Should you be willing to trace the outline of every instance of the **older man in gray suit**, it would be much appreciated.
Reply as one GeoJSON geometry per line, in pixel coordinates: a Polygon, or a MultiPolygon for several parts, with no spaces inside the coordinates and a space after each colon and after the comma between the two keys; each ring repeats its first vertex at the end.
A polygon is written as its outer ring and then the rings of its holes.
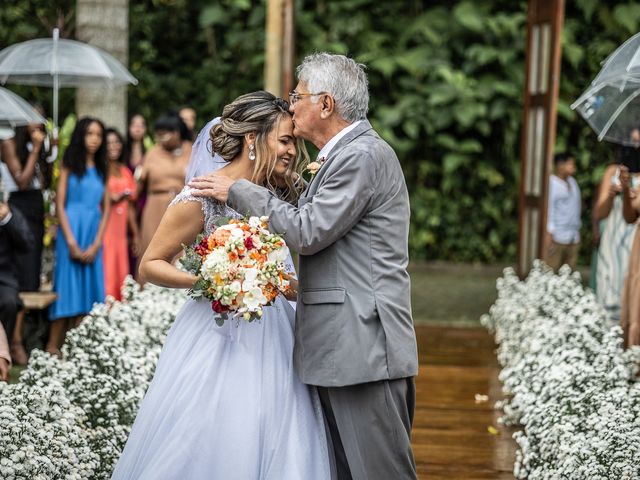
{"type": "Polygon", "coordinates": [[[416,471],[410,441],[415,401],[414,377],[418,371],[417,351],[410,304],[410,279],[406,270],[408,259],[409,199],[402,171],[393,149],[378,136],[366,119],[368,107],[368,82],[363,66],[344,56],[321,53],[308,56],[297,70],[299,83],[290,96],[295,135],[309,140],[320,149],[318,160],[320,167],[296,206],[280,200],[269,191],[246,180],[233,181],[222,176],[211,176],[192,183],[204,195],[226,202],[236,211],[269,216],[272,231],[283,233],[290,248],[300,254],[299,289],[294,354],[295,369],[303,382],[317,387],[330,435],[330,445],[334,453],[338,479],[383,480],[416,479],[416,471]]]}

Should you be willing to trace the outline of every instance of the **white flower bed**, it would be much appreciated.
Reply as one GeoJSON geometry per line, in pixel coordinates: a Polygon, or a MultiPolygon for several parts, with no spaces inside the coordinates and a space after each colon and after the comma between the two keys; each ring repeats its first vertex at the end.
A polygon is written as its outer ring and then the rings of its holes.
{"type": "Polygon", "coordinates": [[[166,334],[178,310],[186,298],[184,292],[147,285],[142,292],[133,280],[128,279],[123,287],[125,301],[97,305],[79,327],[69,332],[62,350],[65,360],[60,361],[42,351],[34,351],[27,368],[21,375],[19,383],[12,385],[0,384],[0,479],[108,479],[125,443],[139,405],[151,379],[166,334]]]}
{"type": "Polygon", "coordinates": [[[592,292],[583,288],[579,275],[564,269],[556,276],[539,262],[523,283],[511,269],[507,269],[503,278],[498,280],[498,299],[481,321],[493,333],[499,346],[498,359],[503,367],[500,377],[508,400],[500,403],[504,413],[504,424],[524,426],[514,436],[519,446],[513,474],[520,479],[604,479],[627,480],[640,478],[640,383],[634,380],[639,368],[640,348],[622,351],[622,329],[608,325],[603,311],[592,292]]]}

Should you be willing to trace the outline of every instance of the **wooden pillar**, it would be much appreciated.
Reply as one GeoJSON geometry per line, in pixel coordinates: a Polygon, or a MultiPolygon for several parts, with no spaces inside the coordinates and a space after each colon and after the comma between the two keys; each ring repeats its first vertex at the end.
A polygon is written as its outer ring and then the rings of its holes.
{"type": "Polygon", "coordinates": [[[542,257],[544,236],[546,232],[548,185],[556,136],[557,112],[557,105],[560,77],[561,41],[564,18],[564,0],[529,0],[526,57],[526,78],[524,88],[524,109],[521,142],[521,173],[519,207],[518,271],[521,276],[526,275],[530,269],[534,259],[542,257]]]}
{"type": "Polygon", "coordinates": [[[294,22],[294,0],[268,0],[267,13],[264,82],[264,89],[278,96],[285,96],[293,87],[293,79],[294,37],[295,33],[294,22]]]}

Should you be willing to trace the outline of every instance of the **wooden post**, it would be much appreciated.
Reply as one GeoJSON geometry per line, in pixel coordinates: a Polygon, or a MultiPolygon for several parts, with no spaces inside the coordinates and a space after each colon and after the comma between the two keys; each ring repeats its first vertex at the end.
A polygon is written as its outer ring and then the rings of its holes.
{"type": "Polygon", "coordinates": [[[283,0],[268,0],[267,9],[267,13],[265,69],[264,77],[265,79],[265,90],[270,92],[277,96],[282,96],[282,67],[283,29],[283,0]]]}
{"type": "Polygon", "coordinates": [[[267,11],[266,40],[265,52],[264,89],[276,95],[282,97],[293,89],[293,66],[295,42],[294,11],[294,0],[268,0],[267,11]]]}
{"type": "Polygon", "coordinates": [[[526,59],[526,79],[524,87],[524,104],[523,125],[521,141],[521,174],[519,206],[518,273],[524,277],[530,270],[534,259],[543,257],[543,242],[546,231],[548,184],[556,135],[558,91],[559,93],[562,30],[564,19],[564,0],[529,0],[528,15],[526,59]]]}
{"type": "Polygon", "coordinates": [[[289,92],[293,90],[295,86],[294,79],[295,37],[295,15],[294,0],[284,0],[284,7],[283,41],[282,78],[281,76],[282,91],[282,95],[287,96],[289,92]]]}

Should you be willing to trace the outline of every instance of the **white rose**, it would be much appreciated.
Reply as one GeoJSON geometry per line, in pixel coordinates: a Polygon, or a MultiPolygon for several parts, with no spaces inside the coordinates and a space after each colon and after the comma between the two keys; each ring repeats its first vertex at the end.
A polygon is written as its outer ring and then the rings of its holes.
{"type": "Polygon", "coordinates": [[[250,217],[248,222],[250,227],[255,228],[259,228],[261,225],[261,221],[259,217],[253,216],[251,217],[250,217]]]}

